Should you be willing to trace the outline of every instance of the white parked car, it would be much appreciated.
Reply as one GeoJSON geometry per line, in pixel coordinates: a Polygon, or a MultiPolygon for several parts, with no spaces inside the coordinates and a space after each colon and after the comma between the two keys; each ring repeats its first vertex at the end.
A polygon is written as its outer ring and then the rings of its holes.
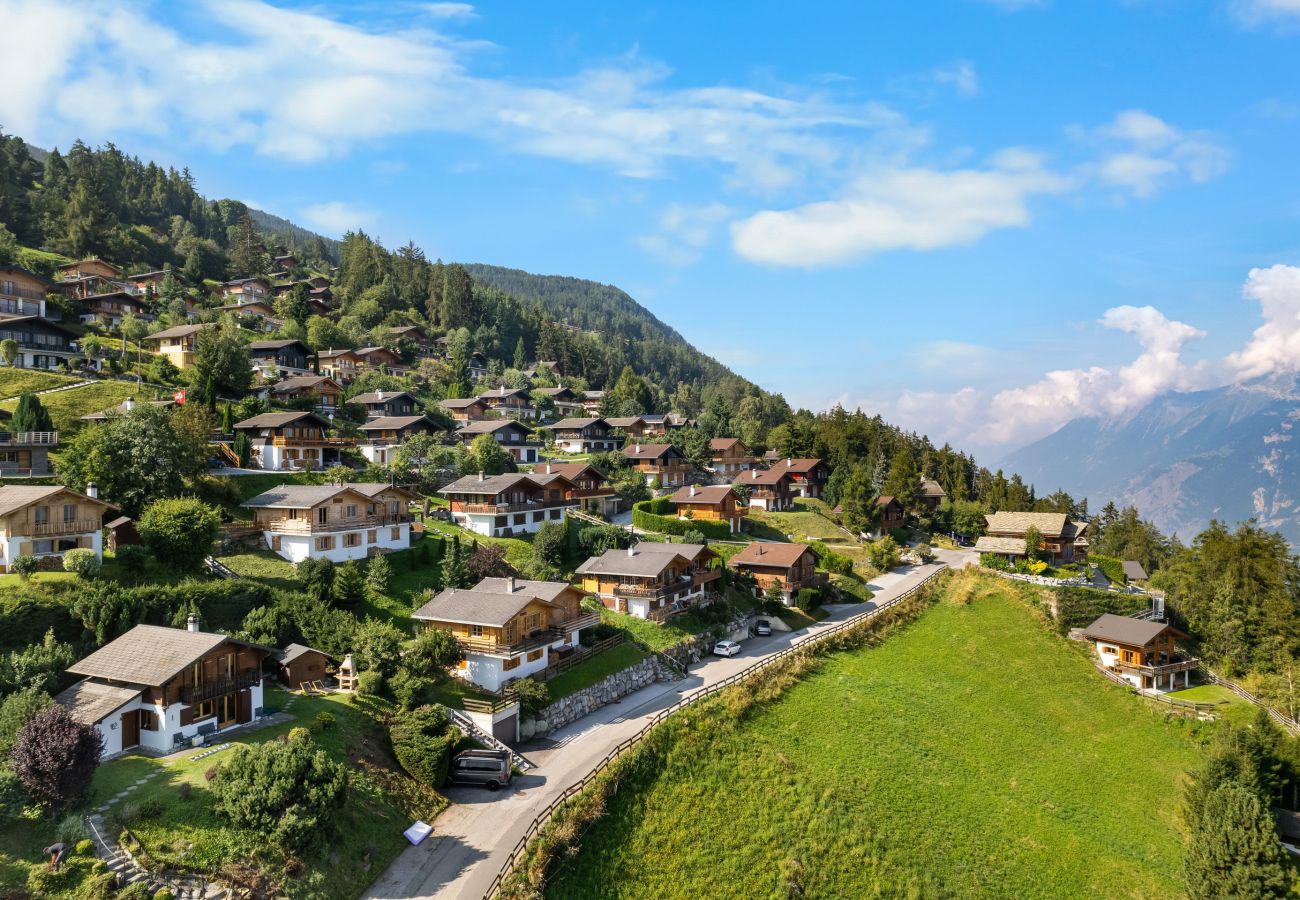
{"type": "Polygon", "coordinates": [[[723,640],[715,644],[712,651],[714,655],[724,656],[728,657],[738,655],[741,651],[741,645],[736,641],[723,640]]]}

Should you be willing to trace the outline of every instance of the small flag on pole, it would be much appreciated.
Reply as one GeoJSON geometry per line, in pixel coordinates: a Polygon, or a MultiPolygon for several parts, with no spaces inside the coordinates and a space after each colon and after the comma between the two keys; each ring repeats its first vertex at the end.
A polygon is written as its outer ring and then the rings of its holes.
{"type": "Polygon", "coordinates": [[[173,400],[178,404],[184,404],[186,401],[186,389],[180,389],[173,393],[173,400]]]}

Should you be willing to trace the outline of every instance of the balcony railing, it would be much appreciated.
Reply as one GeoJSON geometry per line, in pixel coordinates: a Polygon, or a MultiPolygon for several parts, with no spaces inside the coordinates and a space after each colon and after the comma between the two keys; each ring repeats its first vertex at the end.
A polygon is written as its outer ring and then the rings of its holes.
{"type": "Polygon", "coordinates": [[[465,652],[477,652],[498,655],[515,655],[549,645],[563,638],[570,632],[596,624],[600,618],[598,614],[584,614],[573,619],[562,622],[541,630],[509,644],[488,639],[457,636],[457,642],[465,652]]]}
{"type": "Polygon", "coordinates": [[[321,523],[308,518],[295,519],[283,518],[259,524],[263,529],[275,533],[310,534],[343,531],[394,525],[411,522],[411,516],[406,513],[398,513],[348,518],[321,523]]]}
{"type": "Polygon", "coordinates": [[[561,498],[544,501],[531,501],[507,504],[467,503],[461,504],[458,508],[453,506],[453,512],[503,514],[517,512],[542,511],[554,508],[574,505],[576,499],[565,499],[561,498]]]}
{"type": "Polygon", "coordinates": [[[45,292],[18,287],[13,287],[9,289],[0,289],[0,296],[7,297],[17,297],[40,301],[46,300],[46,296],[45,292]]]}
{"type": "Polygon", "coordinates": [[[617,596],[656,599],[662,599],[716,580],[722,576],[720,570],[713,569],[691,575],[684,576],[667,583],[618,583],[611,589],[602,589],[600,593],[609,593],[617,596]]]}
{"type": "Polygon", "coordinates": [[[36,432],[0,432],[0,445],[8,446],[19,445],[42,446],[56,446],[58,442],[58,431],[52,431],[48,432],[38,431],[36,432]]]}
{"type": "Polygon", "coordinates": [[[1196,658],[1187,658],[1166,663],[1153,665],[1118,662],[1118,667],[1124,670],[1136,672],[1151,676],[1157,676],[1192,671],[1200,667],[1200,660],[1196,658]]]}
{"type": "Polygon", "coordinates": [[[276,435],[271,437],[273,446],[282,448],[287,447],[307,447],[328,446],[349,447],[355,444],[354,439],[344,438],[314,437],[292,437],[276,435]]]}
{"type": "Polygon", "coordinates": [[[36,522],[29,524],[30,536],[37,537],[90,533],[99,531],[102,527],[99,519],[81,519],[69,521],[36,522]]]}
{"type": "Polygon", "coordinates": [[[196,703],[257,686],[261,681],[261,673],[247,671],[238,673],[235,677],[223,677],[205,681],[202,685],[183,686],[181,690],[181,701],[186,704],[196,703]]]}

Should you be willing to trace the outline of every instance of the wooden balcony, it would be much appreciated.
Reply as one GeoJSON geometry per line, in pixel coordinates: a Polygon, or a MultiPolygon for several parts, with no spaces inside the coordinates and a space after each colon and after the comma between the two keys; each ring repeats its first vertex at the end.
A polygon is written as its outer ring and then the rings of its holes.
{"type": "Polygon", "coordinates": [[[42,301],[46,299],[45,292],[15,286],[7,290],[0,289],[0,297],[10,297],[21,298],[38,301],[42,301]]]}
{"type": "Polygon", "coordinates": [[[411,522],[411,517],[408,513],[387,514],[328,520],[325,524],[308,518],[293,519],[285,518],[258,523],[258,527],[273,533],[296,534],[316,534],[388,526],[411,522]]]}
{"type": "Polygon", "coordinates": [[[98,532],[102,527],[99,519],[80,519],[71,521],[57,521],[29,524],[28,529],[31,537],[47,537],[98,532]]]}
{"type": "Polygon", "coordinates": [[[260,673],[250,670],[238,673],[233,677],[222,677],[209,680],[200,685],[183,686],[181,690],[181,701],[186,704],[193,704],[256,686],[262,681],[260,673]]]}
{"type": "Polygon", "coordinates": [[[1185,658],[1163,663],[1151,664],[1137,664],[1121,662],[1117,662],[1116,666],[1122,670],[1135,672],[1152,677],[1192,671],[1200,667],[1200,660],[1196,658],[1185,658]]]}
{"type": "Polygon", "coordinates": [[[349,447],[354,445],[355,441],[347,438],[311,437],[288,437],[275,434],[272,438],[272,445],[279,448],[312,447],[349,447]]]}
{"type": "Polygon", "coordinates": [[[556,499],[545,501],[529,501],[505,504],[475,503],[465,503],[458,505],[452,504],[452,512],[499,514],[505,514],[519,512],[544,511],[556,508],[572,507],[576,504],[576,499],[556,499]]]}
{"type": "Polygon", "coordinates": [[[600,620],[599,614],[591,613],[583,613],[575,618],[555,623],[551,626],[508,644],[489,639],[457,636],[457,642],[465,652],[476,652],[494,655],[511,656],[546,646],[563,639],[568,633],[597,624],[600,620]]]}

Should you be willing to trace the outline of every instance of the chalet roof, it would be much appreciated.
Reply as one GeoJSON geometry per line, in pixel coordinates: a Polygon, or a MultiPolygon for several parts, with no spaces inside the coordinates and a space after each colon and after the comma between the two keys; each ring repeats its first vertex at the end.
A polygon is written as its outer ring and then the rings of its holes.
{"type": "Polygon", "coordinates": [[[52,331],[60,333],[70,338],[78,338],[77,334],[64,327],[41,316],[18,316],[3,320],[7,330],[22,324],[37,325],[52,331]]]}
{"type": "MultiPolygon", "coordinates": [[[[233,640],[225,635],[150,625],[138,625],[126,633],[68,668],[70,673],[139,685],[160,686],[203,655],[224,642],[233,640]]],[[[243,646],[251,646],[244,642],[235,641],[243,646]]]]}
{"type": "Polygon", "coordinates": [[[0,272],[14,272],[19,273],[38,281],[49,288],[53,288],[54,283],[47,278],[39,274],[17,265],[6,264],[0,266],[0,272]]]}
{"type": "Polygon", "coordinates": [[[81,499],[96,503],[110,509],[116,509],[104,501],[90,497],[60,485],[9,485],[0,486],[0,516],[4,516],[64,491],[74,494],[81,499]]]}
{"type": "Polygon", "coordinates": [[[783,469],[771,468],[773,469],[751,469],[738,474],[734,484],[755,485],[761,486],[778,484],[787,479],[787,472],[783,469]]]}
{"type": "Polygon", "coordinates": [[[1062,537],[1070,518],[1066,514],[1049,512],[1008,512],[1004,511],[986,515],[987,530],[992,533],[1003,533],[1022,534],[1031,527],[1037,528],[1044,537],[1062,537]]]}
{"type": "Polygon", "coordinates": [[[318,352],[320,359],[330,359],[341,358],[348,355],[356,356],[358,352],[348,348],[338,349],[332,348],[318,352]]]}
{"type": "Polygon", "coordinates": [[[499,387],[479,394],[479,399],[483,400],[492,399],[502,399],[516,397],[528,398],[529,394],[527,390],[520,388],[513,388],[499,387]]]}
{"type": "Polygon", "coordinates": [[[270,389],[273,393],[287,393],[317,386],[328,383],[341,390],[341,386],[330,377],[322,375],[296,375],[288,377],[273,385],[270,389]]]}
{"type": "Polygon", "coordinates": [[[570,417],[558,421],[551,426],[552,430],[580,430],[598,423],[608,424],[607,420],[595,417],[570,417]]]}
{"type": "Polygon", "coordinates": [[[1109,641],[1135,647],[1145,647],[1166,631],[1172,632],[1176,638],[1187,638],[1186,634],[1167,623],[1139,619],[1107,613],[1102,615],[1083,630],[1084,636],[1092,640],[1109,641]]]}
{"type": "Polygon", "coordinates": [[[810,551],[808,544],[796,543],[785,543],[761,541],[754,541],[748,544],[728,561],[728,567],[735,567],[741,565],[767,566],[782,568],[789,568],[797,564],[804,554],[810,551]]]}
{"type": "Polygon", "coordinates": [[[606,419],[607,423],[613,428],[628,429],[645,420],[640,416],[627,416],[623,417],[613,417],[606,419]]]}
{"type": "Polygon", "coordinates": [[[1022,538],[1000,537],[985,535],[979,537],[974,546],[974,550],[981,553],[996,553],[1022,556],[1026,554],[1026,541],[1022,538]]]}
{"type": "Polygon", "coordinates": [[[107,522],[104,527],[111,530],[121,527],[133,521],[131,517],[127,516],[120,516],[107,522]]]}
{"type": "Polygon", "coordinates": [[[482,406],[483,404],[479,398],[475,397],[471,398],[451,398],[440,400],[440,406],[449,409],[466,409],[475,405],[482,406]]]}
{"type": "Polygon", "coordinates": [[[166,408],[172,408],[178,405],[176,401],[172,399],[146,401],[142,404],[132,399],[123,402],[113,407],[95,412],[81,417],[82,421],[102,421],[107,419],[112,415],[125,414],[131,411],[134,406],[143,405],[166,408]]]}
{"type": "Polygon", "coordinates": [[[733,496],[733,491],[731,485],[722,485],[696,486],[683,486],[671,496],[671,502],[679,504],[721,505],[728,496],[733,496]]]}
{"type": "Polygon", "coordinates": [[[74,720],[86,724],[95,724],[116,710],[139,697],[141,689],[126,686],[106,684],[88,679],[84,679],[69,687],[55,697],[55,702],[67,709],[74,720]]]}
{"type": "Polygon", "coordinates": [[[943,498],[947,496],[946,492],[938,482],[931,479],[922,479],[919,493],[922,497],[931,498],[943,498]]]}
{"type": "Polygon", "coordinates": [[[218,288],[233,287],[253,282],[258,282],[269,285],[271,283],[265,278],[257,276],[253,276],[227,281],[218,285],[218,288]]]}
{"type": "Polygon", "coordinates": [[[605,390],[586,390],[582,395],[585,400],[603,400],[605,394],[605,390]]]}
{"type": "Polygon", "coordinates": [[[181,272],[177,270],[166,269],[168,270],[157,270],[121,276],[123,281],[134,281],[147,279],[154,280],[158,280],[170,274],[179,281],[185,280],[181,272]]]}
{"type": "MultiPolygon", "coordinates": [[[[351,485],[303,485],[285,484],[264,492],[242,503],[242,507],[253,509],[310,509],[328,501],[338,495],[349,491],[361,494],[361,491],[351,485]]],[[[361,495],[369,499],[366,494],[361,495]]]]}
{"type": "Polygon", "coordinates": [[[574,396],[572,391],[566,387],[561,386],[557,387],[539,387],[531,389],[533,393],[540,396],[555,398],[566,394],[574,396]]]}
{"type": "Polygon", "coordinates": [[[457,433],[461,435],[471,434],[475,435],[482,434],[491,434],[504,429],[516,431],[525,435],[529,434],[529,429],[525,426],[512,419],[493,419],[470,422],[460,428],[457,433]]]}
{"type": "Polygon", "coordinates": [[[143,296],[123,290],[115,290],[111,291],[106,291],[87,296],[82,299],[83,303],[90,303],[94,301],[110,298],[122,298],[138,306],[145,306],[145,301],[143,296]]]}
{"type": "Polygon", "coordinates": [[[406,391],[393,391],[385,390],[383,391],[375,391],[359,394],[351,398],[350,402],[365,404],[370,404],[383,403],[403,397],[406,397],[414,401],[416,399],[413,395],[406,391]]]}
{"type": "Polygon", "coordinates": [[[498,627],[502,627],[530,603],[537,602],[550,605],[548,600],[519,591],[508,593],[485,590],[481,584],[472,589],[446,589],[412,613],[412,618],[419,620],[498,627]]]}
{"type": "Polygon", "coordinates": [[[422,326],[416,325],[406,325],[404,326],[395,326],[390,329],[390,333],[398,335],[404,335],[417,332],[424,336],[425,332],[422,326]]]}
{"type": "Polygon", "coordinates": [[[354,483],[350,482],[343,485],[343,486],[354,490],[372,499],[385,492],[390,491],[406,495],[410,499],[415,500],[420,499],[418,495],[404,488],[388,482],[360,482],[354,483]]]}
{"type": "Polygon", "coordinates": [[[359,348],[354,351],[358,356],[367,356],[376,353],[385,353],[400,358],[400,355],[394,351],[384,346],[366,346],[368,347],[359,348]]]}
{"type": "Polygon", "coordinates": [[[534,477],[539,477],[553,474],[561,476],[572,482],[588,471],[602,482],[606,480],[604,475],[596,468],[587,463],[579,462],[560,463],[554,462],[547,462],[537,466],[532,473],[534,477]]]}
{"type": "Polygon", "coordinates": [[[744,447],[742,442],[737,438],[732,438],[725,437],[721,438],[713,438],[709,440],[709,450],[716,452],[722,452],[734,449],[738,446],[744,447]]]}
{"type": "Polygon", "coordinates": [[[900,502],[892,495],[882,495],[876,498],[876,505],[881,506],[887,506],[891,504],[897,504],[900,502]]]}
{"type": "Polygon", "coordinates": [[[285,648],[274,650],[271,654],[278,664],[287,665],[309,653],[317,653],[331,660],[331,655],[299,643],[290,643],[285,648]]]}
{"type": "Polygon", "coordinates": [[[672,455],[682,456],[681,452],[673,444],[641,444],[625,445],[622,452],[625,458],[640,460],[656,460],[672,455]]]}
{"type": "Polygon", "coordinates": [[[1131,560],[1123,560],[1122,565],[1124,575],[1131,581],[1144,581],[1149,579],[1148,574],[1139,562],[1131,560]]]}
{"type": "Polygon", "coordinates": [[[423,423],[428,425],[432,428],[438,428],[437,424],[424,415],[410,415],[408,416],[386,416],[373,419],[359,426],[359,430],[366,431],[393,430],[403,430],[417,424],[423,423]]]}
{"type": "Polygon", "coordinates": [[[282,340],[264,340],[252,341],[247,345],[247,349],[251,352],[273,350],[278,350],[295,345],[302,347],[304,351],[311,351],[304,342],[296,339],[284,339],[282,340]]]}
{"type": "Polygon", "coordinates": [[[701,545],[654,544],[647,542],[628,549],[613,549],[605,551],[601,556],[589,559],[576,568],[576,574],[598,574],[637,577],[659,577],[678,557],[689,562],[695,558],[695,554],[689,555],[683,551],[689,548],[703,548],[701,545]]]}
{"type": "Polygon", "coordinates": [[[144,340],[151,341],[186,337],[197,333],[206,328],[215,327],[209,323],[202,324],[182,325],[173,327],[147,336],[144,340]]]}
{"type": "Polygon", "coordinates": [[[90,257],[69,263],[63,264],[55,267],[55,271],[75,270],[84,265],[95,263],[105,266],[118,274],[122,271],[120,267],[112,263],[97,257],[90,257]]]}
{"type": "Polygon", "coordinates": [[[824,462],[818,458],[794,458],[788,457],[784,459],[779,458],[771,464],[773,468],[780,468],[790,473],[797,474],[807,474],[824,462]]]}
{"type": "Polygon", "coordinates": [[[503,577],[489,577],[481,580],[473,589],[477,591],[485,591],[504,594],[522,594],[549,602],[553,602],[568,590],[576,590],[567,582],[542,581],[503,577]]]}
{"type": "Polygon", "coordinates": [[[313,420],[323,428],[329,428],[329,423],[311,411],[290,412],[272,412],[260,414],[251,418],[234,424],[233,428],[237,429],[270,428],[277,428],[302,422],[307,419],[313,420]]]}
{"type": "Polygon", "coordinates": [[[529,484],[535,484],[526,475],[519,473],[508,473],[497,475],[486,476],[480,475],[473,475],[465,476],[443,487],[438,493],[443,494],[459,493],[494,496],[517,486],[522,483],[529,484]]]}

